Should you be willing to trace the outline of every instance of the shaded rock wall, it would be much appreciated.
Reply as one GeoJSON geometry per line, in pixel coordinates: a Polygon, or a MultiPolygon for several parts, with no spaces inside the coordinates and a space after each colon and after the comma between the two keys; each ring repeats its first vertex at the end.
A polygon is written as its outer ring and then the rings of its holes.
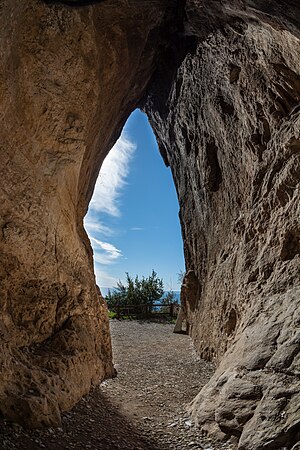
{"type": "Polygon", "coordinates": [[[171,167],[178,194],[187,272],[183,293],[192,337],[196,347],[202,356],[209,359],[216,358],[220,363],[215,375],[194,401],[190,408],[195,419],[203,429],[215,436],[224,433],[238,440],[240,450],[290,448],[298,441],[300,430],[299,382],[300,368],[299,322],[300,306],[300,204],[299,200],[300,162],[300,41],[295,26],[299,24],[300,7],[296,5],[292,16],[292,3],[280,10],[278,2],[260,2],[269,5],[268,17],[259,2],[250,2],[241,9],[228,3],[187,1],[184,33],[189,35],[192,44],[184,60],[171,76],[165,77],[161,70],[153,79],[145,106],[165,160],[171,167]],[[162,103],[158,98],[159,88],[164,82],[167,95],[162,103]],[[276,19],[281,14],[281,24],[276,19]]]}
{"type": "Polygon", "coordinates": [[[0,236],[0,368],[0,411],[9,418],[33,426],[59,423],[61,410],[69,409],[92,385],[113,374],[110,340],[106,307],[95,284],[91,246],[82,225],[101,162],[117,138],[126,119],[141,97],[153,71],[155,58],[164,41],[160,31],[161,25],[171,17],[170,2],[109,2],[105,8],[103,2],[82,8],[70,7],[51,2],[9,0],[1,2],[0,10],[1,50],[1,86],[0,143],[1,147],[0,236]]]}

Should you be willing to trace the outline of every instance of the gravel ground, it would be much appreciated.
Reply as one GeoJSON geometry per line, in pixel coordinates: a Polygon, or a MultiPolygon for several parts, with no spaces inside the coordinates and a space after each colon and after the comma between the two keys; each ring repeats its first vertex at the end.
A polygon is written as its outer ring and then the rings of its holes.
{"type": "Polygon", "coordinates": [[[200,359],[194,351],[190,338],[185,335],[172,334],[173,325],[167,324],[132,321],[122,321],[112,320],[111,325],[115,366],[118,372],[118,378],[106,381],[96,388],[71,411],[64,414],[61,427],[38,430],[24,430],[20,426],[0,421],[0,449],[21,450],[35,450],[39,449],[56,450],[80,449],[103,450],[183,450],[194,449],[219,450],[234,448],[228,444],[217,444],[201,435],[186,413],[186,406],[209,379],[214,369],[213,365],[200,359]]]}

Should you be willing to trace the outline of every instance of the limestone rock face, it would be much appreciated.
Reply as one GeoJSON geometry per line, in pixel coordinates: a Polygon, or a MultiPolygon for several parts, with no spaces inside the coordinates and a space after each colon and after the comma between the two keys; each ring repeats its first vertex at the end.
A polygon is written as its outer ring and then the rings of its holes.
{"type": "Polygon", "coordinates": [[[0,66],[1,123],[0,132],[1,157],[0,226],[0,411],[7,417],[30,426],[59,423],[60,411],[68,409],[86,393],[93,384],[114,373],[106,307],[95,282],[91,247],[82,225],[100,165],[110,148],[116,140],[126,119],[139,100],[152,74],[156,55],[164,41],[160,31],[161,25],[171,14],[167,8],[170,2],[142,3],[138,7],[135,2],[112,2],[106,7],[101,3],[79,8],[35,0],[3,0],[0,6],[1,53],[0,66]]]}
{"type": "Polygon", "coordinates": [[[235,0],[139,1],[130,0],[76,1],[2,0],[0,8],[1,157],[0,256],[0,411],[11,419],[33,426],[59,423],[61,411],[69,408],[95,383],[113,373],[106,308],[95,284],[91,248],[82,224],[101,163],[118,136],[127,117],[136,106],[142,106],[149,116],[165,162],[171,167],[178,195],[186,264],[183,300],[195,346],[204,358],[218,360],[219,366],[214,376],[190,406],[194,418],[203,429],[215,436],[233,436],[242,450],[292,448],[299,441],[300,425],[300,298],[300,222],[299,182],[300,176],[300,7],[297,0],[235,0]]]}
{"type": "Polygon", "coordinates": [[[179,198],[187,273],[184,285],[184,305],[190,324],[190,333],[199,352],[207,359],[216,358],[220,363],[215,375],[189,408],[199,426],[214,436],[225,434],[236,438],[242,450],[290,448],[300,439],[299,377],[300,373],[300,197],[299,192],[300,170],[300,62],[299,18],[300,6],[292,2],[281,11],[277,2],[245,2],[243,10],[229,3],[187,1],[186,8],[185,34],[189,34],[191,46],[183,61],[167,79],[160,70],[153,79],[145,105],[165,160],[171,167],[179,198]],[[159,88],[164,82],[167,95],[162,103],[158,97],[159,88]],[[264,5],[269,4],[268,17],[264,5]],[[282,21],[277,20],[281,13],[282,21]]]}

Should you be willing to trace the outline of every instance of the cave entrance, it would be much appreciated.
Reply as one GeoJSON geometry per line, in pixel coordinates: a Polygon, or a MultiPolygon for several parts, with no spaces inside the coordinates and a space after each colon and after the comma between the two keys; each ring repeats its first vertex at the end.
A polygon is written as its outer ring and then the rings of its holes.
{"type": "MultiPolygon", "coordinates": [[[[136,109],[129,118],[121,136],[104,161],[98,178],[85,222],[94,252],[94,264],[97,281],[103,296],[121,280],[126,286],[125,271],[134,278],[137,274],[139,278],[150,276],[153,269],[163,279],[165,291],[174,291],[175,299],[179,301],[180,280],[178,275],[184,269],[183,247],[178,212],[179,207],[171,169],[167,168],[159,152],[155,137],[145,114],[136,109]]],[[[185,430],[191,426],[191,422],[185,418],[186,413],[179,413],[183,400],[192,400],[196,394],[200,374],[203,369],[186,335],[173,333],[174,324],[145,320],[111,320],[110,325],[114,364],[119,376],[106,381],[100,385],[98,392],[103,394],[108,404],[114,405],[112,424],[116,419],[116,414],[139,430],[141,439],[145,435],[153,441],[150,446],[144,442],[133,448],[155,449],[163,442],[170,446],[178,441],[181,429],[185,430]],[[178,425],[174,434],[174,419],[178,425]],[[170,438],[169,430],[173,431],[170,438]]],[[[118,434],[124,433],[128,439],[129,432],[121,429],[118,434]]],[[[105,415],[111,415],[111,407],[105,415]]],[[[122,448],[129,448],[127,443],[122,448]]]]}
{"type": "Polygon", "coordinates": [[[179,299],[179,288],[178,273],[183,271],[184,264],[182,240],[178,215],[178,201],[170,169],[166,167],[159,152],[155,137],[146,115],[139,110],[135,110],[129,118],[119,139],[109,153],[102,165],[85,221],[85,227],[89,235],[94,252],[94,263],[97,283],[105,297],[109,288],[113,288],[119,280],[124,281],[126,272],[133,276],[149,276],[153,269],[164,282],[164,289],[168,291],[172,290],[179,299]]]}

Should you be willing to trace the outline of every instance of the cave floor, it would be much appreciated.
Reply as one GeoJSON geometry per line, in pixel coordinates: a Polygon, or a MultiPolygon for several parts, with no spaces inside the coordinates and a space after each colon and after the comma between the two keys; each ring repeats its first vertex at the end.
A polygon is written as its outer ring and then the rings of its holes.
{"type": "Polygon", "coordinates": [[[200,359],[197,355],[188,336],[172,333],[173,325],[157,323],[112,320],[111,328],[115,366],[119,375],[114,379],[105,381],[88,395],[71,411],[63,414],[62,427],[39,430],[25,430],[17,425],[0,421],[0,449],[36,450],[40,449],[55,450],[81,449],[102,450],[137,450],[198,449],[217,450],[235,448],[229,444],[217,444],[201,435],[186,413],[186,406],[209,379],[213,371],[213,365],[200,359]]]}

